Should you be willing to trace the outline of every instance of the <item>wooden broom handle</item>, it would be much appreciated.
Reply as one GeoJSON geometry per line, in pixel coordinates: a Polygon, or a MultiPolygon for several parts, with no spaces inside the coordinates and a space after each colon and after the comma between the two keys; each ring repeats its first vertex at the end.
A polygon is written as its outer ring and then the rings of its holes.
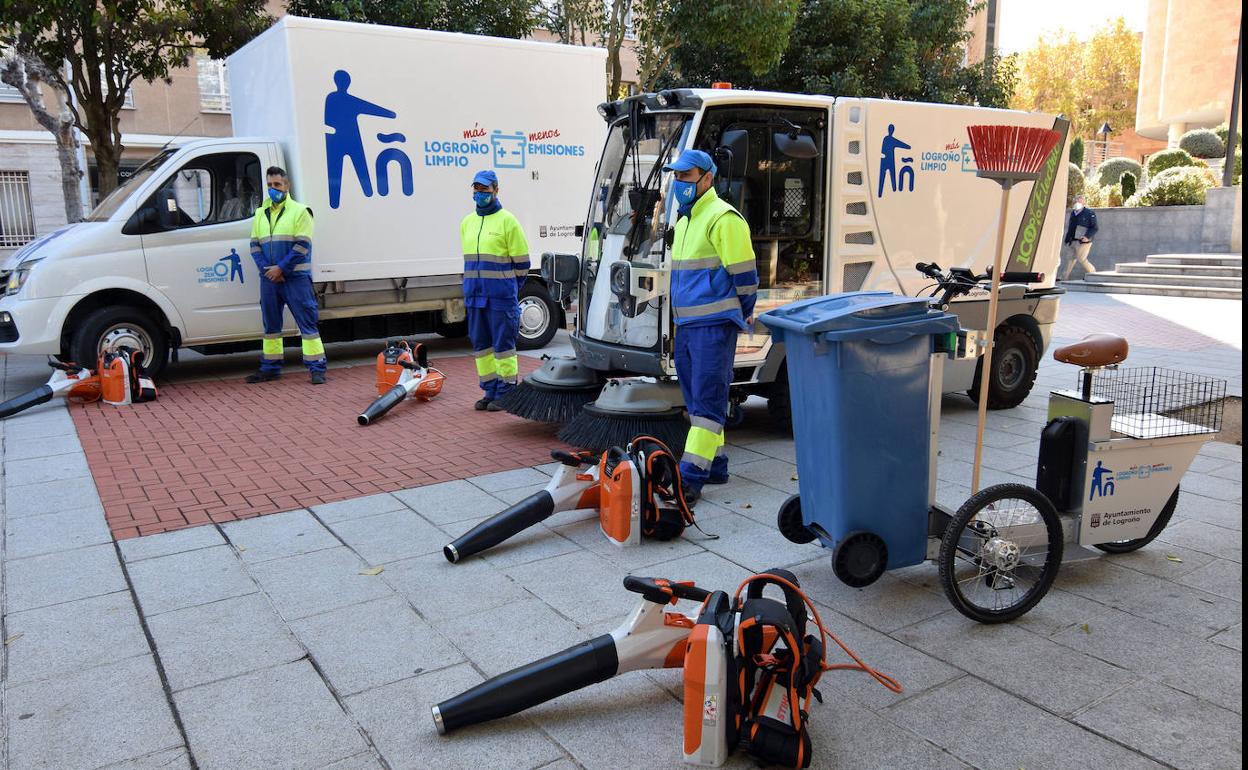
{"type": "Polygon", "coordinates": [[[1005,248],[1006,226],[1010,190],[1013,182],[1002,181],[1002,196],[998,229],[998,241],[993,264],[987,326],[987,335],[986,348],[983,356],[979,390],[977,427],[971,491],[972,495],[978,493],[983,447],[983,437],[986,425],[987,406],[992,363],[995,346],[995,330],[997,323],[998,299],[1002,270],[1003,253],[1005,248]]]}

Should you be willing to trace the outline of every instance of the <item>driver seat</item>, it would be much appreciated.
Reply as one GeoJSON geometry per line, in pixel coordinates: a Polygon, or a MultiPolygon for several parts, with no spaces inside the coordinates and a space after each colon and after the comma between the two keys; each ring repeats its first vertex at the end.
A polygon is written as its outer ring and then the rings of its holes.
{"type": "Polygon", "coordinates": [[[1087,368],[1097,368],[1119,363],[1127,358],[1129,346],[1126,340],[1118,335],[1100,333],[1089,335],[1078,342],[1054,349],[1053,358],[1059,362],[1072,364],[1087,368]]]}

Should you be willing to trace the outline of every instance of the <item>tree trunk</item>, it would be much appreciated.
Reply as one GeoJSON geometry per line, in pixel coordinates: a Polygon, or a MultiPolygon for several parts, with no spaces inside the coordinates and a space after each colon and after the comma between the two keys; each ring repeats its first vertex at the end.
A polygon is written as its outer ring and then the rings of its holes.
{"type": "Polygon", "coordinates": [[[0,62],[0,79],[20,92],[38,123],[55,137],[61,176],[64,208],[67,222],[74,223],[83,220],[83,210],[79,188],[83,172],[79,164],[79,144],[74,129],[74,118],[63,93],[56,91],[59,109],[54,115],[46,105],[41,84],[46,84],[53,89],[51,72],[38,59],[11,52],[7,60],[0,62]]]}

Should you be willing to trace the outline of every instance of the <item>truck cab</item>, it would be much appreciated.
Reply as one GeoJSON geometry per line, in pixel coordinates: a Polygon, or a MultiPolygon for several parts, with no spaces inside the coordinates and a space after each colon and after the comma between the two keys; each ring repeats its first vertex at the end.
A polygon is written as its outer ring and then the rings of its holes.
{"type": "MultiPolygon", "coordinates": [[[[999,110],[747,91],[682,89],[633,97],[599,107],[610,128],[591,198],[579,268],[578,326],[572,338],[578,361],[607,375],[673,377],[672,322],[667,295],[671,237],[677,217],[663,166],[687,147],[707,151],[716,162],[715,190],[749,223],[760,278],[756,314],[807,297],[836,292],[879,289],[918,295],[927,280],[913,268],[919,260],[982,270],[990,263],[999,188],[975,177],[966,125],[997,121],[1050,126],[1053,117],[999,110]]],[[[1028,394],[1056,314],[1061,292],[1049,285],[1004,287],[991,401],[996,408],[1014,406],[1028,394]]],[[[754,393],[770,398],[777,418],[787,420],[787,385],[783,348],[756,322],[737,339],[733,401],[754,393]]],[[[1026,269],[1054,273],[1057,267],[1065,176],[1059,173],[1033,196],[1031,186],[1013,195],[1010,230],[1033,226],[1026,269]]],[[[953,304],[964,328],[984,329],[988,297],[981,292],[953,304]]],[[[974,389],[976,361],[946,368],[945,392],[974,389]]]]}

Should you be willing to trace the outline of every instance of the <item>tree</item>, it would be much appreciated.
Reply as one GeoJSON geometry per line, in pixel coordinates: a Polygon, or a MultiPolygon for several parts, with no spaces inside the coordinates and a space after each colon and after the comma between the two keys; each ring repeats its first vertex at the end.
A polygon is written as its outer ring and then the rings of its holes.
{"type": "Polygon", "coordinates": [[[980,7],[961,0],[806,0],[800,4],[790,39],[776,67],[760,74],[726,46],[685,45],[678,52],[674,62],[680,78],[695,85],[724,79],[746,87],[805,93],[914,99],[940,102],[1004,106],[1013,90],[1013,60],[996,57],[982,64],[962,65],[962,56],[969,33],[965,30],[968,17],[980,7]]]}
{"type": "Polygon", "coordinates": [[[83,219],[83,209],[78,187],[83,174],[79,161],[79,143],[74,128],[74,115],[63,92],[51,86],[55,79],[48,66],[38,59],[7,50],[0,60],[0,80],[18,90],[30,108],[37,122],[55,137],[60,168],[66,221],[72,224],[83,219]],[[47,90],[51,91],[56,104],[51,108],[45,100],[47,90]]]}
{"type": "Polygon", "coordinates": [[[383,2],[372,0],[288,0],[287,9],[291,14],[318,18],[474,34],[518,39],[527,36],[543,21],[536,0],[390,0],[383,2]]]}
{"type": "Polygon", "coordinates": [[[215,58],[222,58],[263,29],[271,20],[265,12],[263,0],[0,0],[0,43],[28,60],[65,63],[65,67],[47,67],[42,74],[65,93],[74,95],[66,103],[75,124],[87,137],[99,168],[99,192],[104,196],[117,186],[119,163],[123,150],[120,116],[129,89],[136,80],[168,80],[171,69],[186,66],[196,49],[204,49],[215,58]]]}
{"type": "Polygon", "coordinates": [[[1107,121],[1116,131],[1134,125],[1141,51],[1139,35],[1126,28],[1124,20],[1119,18],[1095,32],[1085,44],[1077,40],[1072,33],[1062,30],[1049,37],[1044,37],[1031,49],[1021,54],[1019,86],[1012,102],[1014,108],[1064,114],[1072,120],[1072,135],[1094,138],[1099,127],[1107,121]]]}
{"type": "Polygon", "coordinates": [[[605,20],[602,0],[564,0],[560,2],[541,3],[538,7],[541,26],[556,36],[561,43],[584,46],[594,44],[603,37],[605,20]]]}

